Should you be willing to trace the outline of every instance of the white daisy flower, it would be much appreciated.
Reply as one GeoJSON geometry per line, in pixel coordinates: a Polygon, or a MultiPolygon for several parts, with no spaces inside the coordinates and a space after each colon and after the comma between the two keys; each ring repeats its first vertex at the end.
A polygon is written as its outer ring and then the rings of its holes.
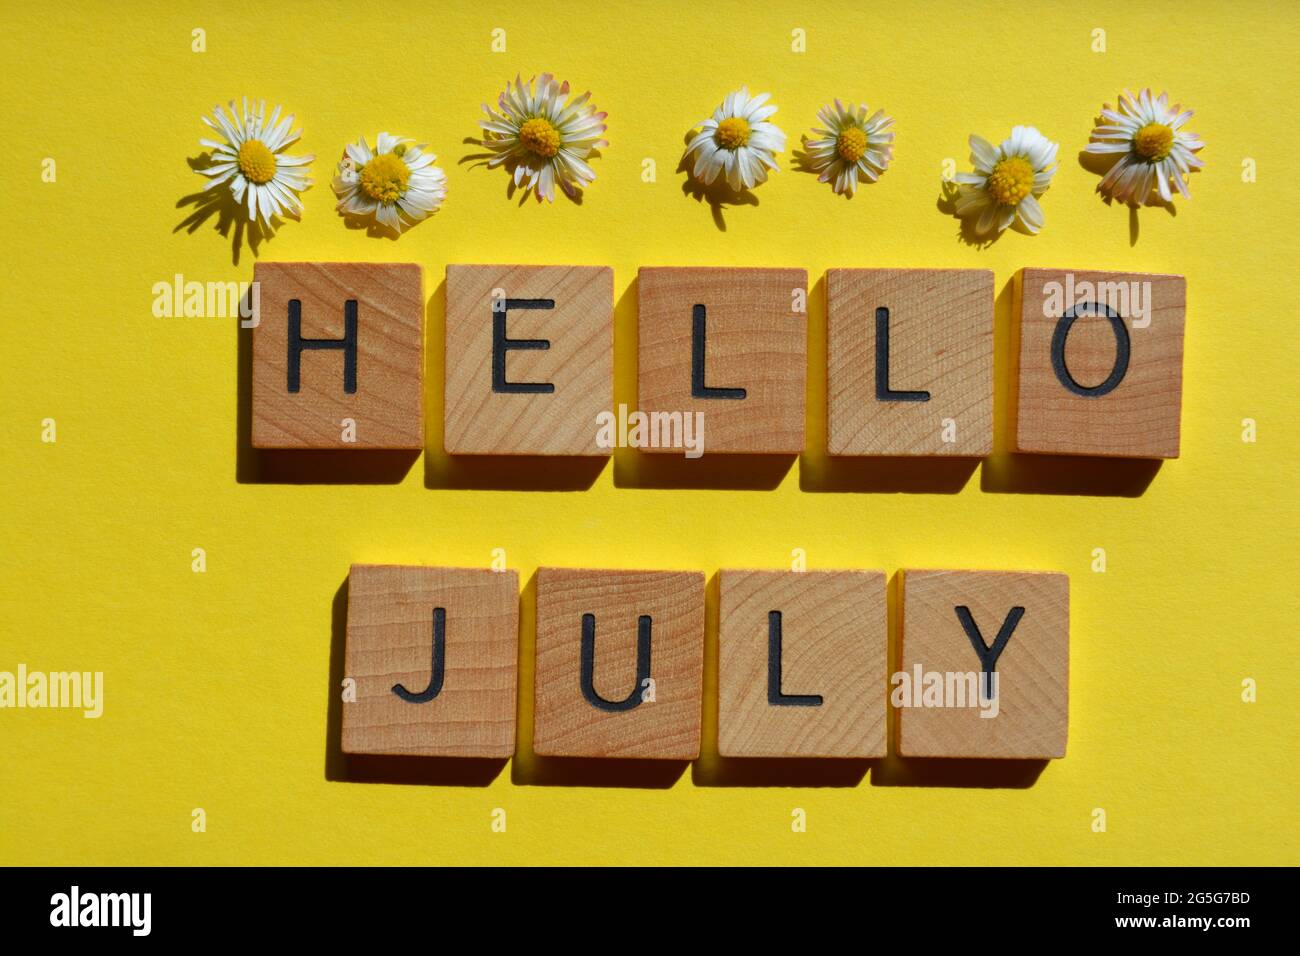
{"type": "Polygon", "coordinates": [[[700,131],[688,144],[685,157],[695,154],[692,176],[706,186],[711,185],[722,173],[733,190],[749,189],[766,181],[769,170],[778,170],[775,154],[785,150],[785,133],[768,120],[779,109],[774,105],[766,105],[771,94],[763,93],[751,98],[746,86],[728,95],[710,118],[699,124],[700,131]]]}
{"type": "Polygon", "coordinates": [[[1018,219],[1029,233],[1036,234],[1044,224],[1044,215],[1037,198],[1048,189],[1055,170],[1059,145],[1047,139],[1035,127],[1015,126],[1010,137],[997,148],[978,136],[970,136],[971,160],[975,167],[974,173],[957,173],[954,178],[959,185],[956,200],[956,214],[961,218],[976,217],[975,232],[981,236],[1005,230],[1018,219]]]}
{"type": "Polygon", "coordinates": [[[824,106],[817,114],[824,127],[814,128],[817,139],[803,138],[809,167],[820,174],[819,182],[831,182],[834,192],[850,196],[854,194],[860,177],[874,183],[891,162],[894,132],[884,132],[894,121],[881,110],[869,115],[869,107],[863,104],[846,109],[837,98],[832,106],[824,106]]]}
{"type": "Polygon", "coordinates": [[[447,176],[435,163],[436,155],[425,151],[426,144],[411,145],[411,139],[380,132],[373,152],[364,138],[346,146],[332,184],[339,201],[336,208],[343,214],[361,220],[370,219],[397,234],[437,211],[445,199],[447,176]]]}
{"type": "Polygon", "coordinates": [[[220,106],[214,107],[212,119],[204,115],[203,122],[224,138],[224,142],[201,138],[200,144],[213,150],[213,165],[197,171],[210,179],[204,189],[213,189],[228,183],[235,201],[246,205],[250,222],[259,218],[269,227],[273,217],[300,218],[303,207],[298,194],[313,184],[306,174],[306,166],[314,159],[313,155],[293,156],[281,152],[301,137],[301,130],[292,130],[293,115],[281,119],[281,108],[278,104],[267,119],[264,100],[259,101],[251,112],[246,96],[239,111],[231,100],[226,114],[220,106]]]}
{"type": "Polygon", "coordinates": [[[504,166],[512,176],[516,187],[535,191],[536,198],[554,202],[556,184],[573,199],[597,177],[586,161],[594,149],[609,145],[604,138],[606,112],[598,112],[589,103],[590,91],[569,102],[570,83],[557,81],[551,73],[532,78],[526,86],[518,76],[499,97],[497,111],[483,104],[487,119],[478,122],[485,134],[479,142],[494,154],[488,162],[489,167],[504,166]]]}
{"type": "Polygon", "coordinates": [[[1167,92],[1154,98],[1150,89],[1143,89],[1136,98],[1127,89],[1118,100],[1118,111],[1104,103],[1101,113],[1106,123],[1095,127],[1085,151],[1094,154],[1118,154],[1118,160],[1096,187],[1103,195],[1134,206],[1172,200],[1171,184],[1184,198],[1191,198],[1185,181],[1190,173],[1203,167],[1203,162],[1193,154],[1204,146],[1199,136],[1181,129],[1194,112],[1180,110],[1180,105],[1169,106],[1167,92]]]}

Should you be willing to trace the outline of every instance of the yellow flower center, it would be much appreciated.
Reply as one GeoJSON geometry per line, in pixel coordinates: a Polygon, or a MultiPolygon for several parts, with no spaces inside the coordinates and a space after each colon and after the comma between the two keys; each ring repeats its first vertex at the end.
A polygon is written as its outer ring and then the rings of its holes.
{"type": "Polygon", "coordinates": [[[746,145],[750,137],[751,129],[747,121],[741,117],[730,117],[718,123],[717,132],[717,140],[722,147],[733,150],[746,145]]]}
{"type": "Polygon", "coordinates": [[[1151,123],[1138,130],[1134,137],[1133,146],[1138,155],[1152,162],[1157,162],[1166,158],[1171,152],[1174,140],[1174,133],[1169,126],[1157,123],[1151,123]]]}
{"type": "Polygon", "coordinates": [[[362,168],[359,179],[362,190],[371,198],[381,203],[390,204],[405,193],[410,179],[410,171],[406,164],[394,153],[374,155],[362,168]]]}
{"type": "Polygon", "coordinates": [[[837,138],[837,154],[845,161],[851,163],[857,162],[866,150],[867,144],[866,134],[860,129],[855,127],[851,127],[842,131],[837,138]]]}
{"type": "Polygon", "coordinates": [[[237,159],[239,169],[246,179],[256,184],[266,183],[274,177],[277,167],[274,154],[259,140],[251,139],[244,142],[239,149],[237,159]]]}
{"type": "Polygon", "coordinates": [[[519,140],[529,150],[540,157],[549,158],[555,156],[559,150],[561,139],[560,133],[550,121],[541,117],[533,117],[521,125],[519,132],[519,140]]]}
{"type": "Polygon", "coordinates": [[[997,203],[1004,205],[1016,205],[1032,192],[1034,177],[1034,170],[1028,160],[1019,156],[1014,156],[1003,159],[996,163],[987,181],[987,192],[997,203]]]}

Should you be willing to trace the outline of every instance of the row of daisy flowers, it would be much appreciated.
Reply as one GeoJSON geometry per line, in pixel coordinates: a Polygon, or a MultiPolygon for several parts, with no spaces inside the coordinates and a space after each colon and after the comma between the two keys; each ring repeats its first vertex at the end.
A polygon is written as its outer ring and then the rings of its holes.
{"type": "MultiPolygon", "coordinates": [[[[506,169],[515,188],[552,203],[558,189],[574,199],[597,178],[588,162],[605,145],[606,115],[590,104],[590,92],[571,98],[569,84],[547,73],[524,82],[518,76],[497,99],[496,109],[484,104],[480,140],[487,167],[506,169]]],[[[1187,178],[1204,164],[1195,154],[1204,146],[1199,137],[1183,128],[1193,114],[1144,88],[1137,96],[1125,91],[1114,108],[1105,103],[1085,151],[1112,161],[1096,188],[1106,199],[1137,205],[1171,201],[1174,192],[1189,198],[1187,178]]],[[[278,105],[268,117],[264,100],[251,106],[246,97],[239,109],[233,101],[202,120],[223,140],[201,139],[213,162],[197,171],[208,178],[207,189],[226,187],[252,220],[271,226],[273,217],[299,219],[304,208],[299,194],[313,184],[306,171],[314,155],[292,156],[284,151],[302,136],[278,105]]],[[[364,138],[345,146],[332,183],[340,214],[399,233],[437,211],[446,197],[447,177],[425,145],[381,131],[372,149],[364,138]]],[[[1017,223],[1026,233],[1038,233],[1045,221],[1040,199],[1050,186],[1060,147],[1031,126],[1017,125],[998,147],[976,135],[970,137],[972,172],[956,173],[955,215],[972,221],[977,236],[996,234],[1017,223]]],[[[712,115],[694,128],[683,159],[692,177],[705,187],[723,184],[737,193],[764,184],[786,145],[786,135],[771,119],[777,111],[766,92],[751,96],[745,86],[727,95],[712,115]]],[[[837,99],[816,114],[820,125],[802,138],[801,164],[838,193],[852,198],[860,182],[876,182],[893,160],[893,118],[863,104],[844,105],[837,99]]]]}

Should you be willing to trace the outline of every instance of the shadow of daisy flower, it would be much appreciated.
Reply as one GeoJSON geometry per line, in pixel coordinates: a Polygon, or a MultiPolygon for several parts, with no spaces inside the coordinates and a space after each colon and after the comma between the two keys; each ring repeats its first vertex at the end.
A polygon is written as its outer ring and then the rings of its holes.
{"type": "MultiPolygon", "coordinates": [[[[977,223],[969,218],[958,218],[958,226],[955,237],[961,242],[973,248],[984,249],[992,247],[1001,236],[1001,232],[990,235],[981,235],[977,229],[977,223]]],[[[936,203],[937,210],[947,217],[957,217],[957,200],[960,194],[956,182],[944,181],[941,185],[940,193],[936,203]]]]}
{"type": "MultiPolygon", "coordinates": [[[[1144,207],[1122,202],[1117,203],[1127,209],[1130,247],[1135,247],[1140,235],[1140,208],[1163,209],[1171,217],[1177,217],[1177,209],[1174,201],[1166,201],[1154,196],[1146,203],[1144,207]]],[[[1114,154],[1098,154],[1082,149],[1078,155],[1078,161],[1081,168],[1104,179],[1119,162],[1120,157],[1114,154]]],[[[1108,206],[1113,206],[1118,202],[1112,197],[1103,193],[1100,198],[1108,206]]]]}
{"type": "Polygon", "coordinates": [[[701,203],[707,203],[717,230],[727,232],[727,223],[723,213],[728,207],[747,206],[757,206],[759,202],[758,197],[748,190],[733,190],[725,180],[716,180],[713,184],[706,186],[700,183],[692,177],[689,166],[684,159],[677,171],[685,174],[686,177],[682,185],[683,194],[701,203]]]}
{"type": "MultiPolygon", "coordinates": [[[[699,203],[708,205],[716,228],[722,232],[728,231],[724,212],[728,207],[749,206],[757,206],[760,199],[751,191],[743,188],[739,190],[733,189],[724,176],[717,179],[711,184],[705,185],[693,176],[694,161],[690,154],[684,154],[675,171],[685,177],[681,186],[683,194],[699,203]]],[[[688,146],[694,136],[694,131],[689,131],[684,138],[684,144],[688,146]]]]}
{"type": "MultiPolygon", "coordinates": [[[[274,217],[269,230],[259,220],[250,220],[244,203],[236,200],[228,189],[205,189],[182,196],[175,204],[175,208],[188,211],[183,219],[172,229],[173,233],[184,231],[188,234],[194,234],[210,221],[215,232],[230,240],[232,264],[239,265],[241,254],[245,246],[256,259],[262,244],[270,239],[282,222],[274,217]]],[[[194,172],[209,167],[213,161],[212,153],[206,152],[187,159],[187,163],[194,172]]]]}
{"type": "Polygon", "coordinates": [[[405,233],[396,233],[389,228],[375,221],[366,221],[360,220],[338,210],[337,215],[341,218],[346,229],[356,232],[364,232],[366,237],[372,239],[384,239],[395,242],[405,233]]]}
{"type": "MultiPolygon", "coordinates": [[[[789,168],[796,172],[808,174],[820,178],[822,170],[815,162],[806,149],[796,148],[791,151],[789,168]]],[[[853,198],[852,194],[846,192],[837,194],[846,201],[853,198]]]]}
{"type": "MultiPolygon", "coordinates": [[[[546,200],[535,188],[522,186],[512,177],[508,177],[504,194],[508,200],[513,200],[518,196],[517,206],[524,207],[531,195],[540,206],[546,200]]],[[[480,167],[491,168],[490,161],[498,154],[482,151],[466,153],[456,163],[470,169],[480,167]]],[[[585,190],[561,190],[560,194],[575,206],[582,206],[586,195],[585,190]]],[[[481,140],[471,137],[467,137],[462,140],[464,145],[475,146],[482,146],[481,140]]],[[[591,148],[587,155],[589,159],[598,159],[603,155],[599,149],[591,148]]]]}

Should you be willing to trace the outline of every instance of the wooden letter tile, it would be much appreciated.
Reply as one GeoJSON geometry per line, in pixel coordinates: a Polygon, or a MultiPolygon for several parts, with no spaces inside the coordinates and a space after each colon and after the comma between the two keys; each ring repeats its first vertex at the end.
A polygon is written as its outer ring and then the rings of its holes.
{"type": "Polygon", "coordinates": [[[355,681],[356,701],[342,703],[342,748],[345,753],[491,758],[505,758],[514,754],[515,740],[519,589],[517,572],[458,568],[354,565],[349,574],[345,677],[355,681]]]}
{"type": "Polygon", "coordinates": [[[447,269],[445,351],[445,451],[453,454],[609,456],[612,450],[597,445],[598,416],[613,409],[613,273],[609,267],[448,265],[447,269]]]}
{"type": "Polygon", "coordinates": [[[700,754],[704,620],[704,576],[697,572],[637,571],[540,568],[537,577],[537,596],[534,749],[538,755],[693,760],[700,754]]]}
{"type": "Polygon", "coordinates": [[[906,570],[903,575],[900,671],[891,678],[890,700],[897,709],[899,754],[906,757],[943,757],[1045,759],[1065,756],[1068,725],[1069,576],[1060,573],[939,570],[906,570]],[[987,683],[985,664],[991,663],[995,681],[987,683]],[[983,660],[974,643],[978,640],[984,649],[983,660]]]}
{"type": "Polygon", "coordinates": [[[253,269],[260,296],[258,322],[252,331],[252,446],[265,449],[423,449],[424,301],[421,268],[413,264],[258,262],[253,269]]]}
{"type": "Polygon", "coordinates": [[[883,757],[886,751],[887,617],[885,574],[875,571],[779,571],[723,570],[720,575],[719,688],[719,751],[723,757],[820,757],[865,758],[883,757]]]}
{"type": "MultiPolygon", "coordinates": [[[[639,274],[638,406],[644,413],[703,413],[703,453],[799,454],[804,448],[807,271],[800,269],[750,268],[641,268],[639,274]]],[[[680,448],[644,448],[681,454],[680,448]]]]}
{"type": "Polygon", "coordinates": [[[1177,458],[1179,454],[1186,285],[1183,276],[1034,269],[1024,269],[1022,282],[1015,448],[1019,452],[1146,458],[1177,458]]]}
{"type": "Polygon", "coordinates": [[[828,452],[836,456],[987,456],[993,449],[993,406],[994,279],[992,271],[968,269],[832,269],[827,272],[828,341],[827,346],[828,452]]]}

